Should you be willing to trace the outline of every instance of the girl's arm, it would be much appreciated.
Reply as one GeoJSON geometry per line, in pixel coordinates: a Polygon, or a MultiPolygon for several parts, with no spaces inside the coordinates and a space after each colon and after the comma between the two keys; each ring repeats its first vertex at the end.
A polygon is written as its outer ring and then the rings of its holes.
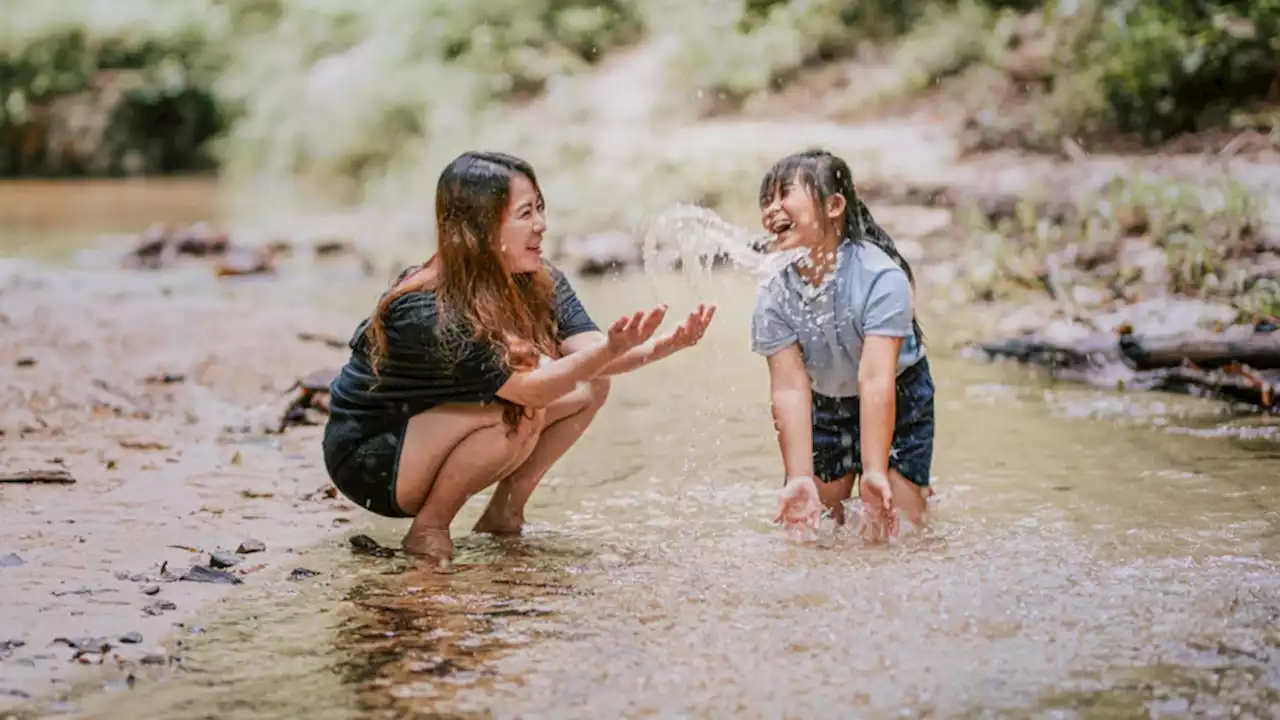
{"type": "Polygon", "coordinates": [[[811,415],[812,393],[809,378],[805,368],[799,345],[793,344],[767,357],[770,376],[771,408],[783,461],[786,478],[812,477],[814,472],[811,415]]]}
{"type": "Polygon", "coordinates": [[[861,457],[864,474],[886,477],[889,469],[889,455],[895,427],[897,358],[904,338],[898,337],[868,335],[865,339],[858,372],[861,428],[860,433],[861,457]]]}
{"type": "Polygon", "coordinates": [[[909,279],[904,271],[895,266],[879,272],[870,284],[862,322],[864,340],[858,373],[861,428],[860,436],[863,471],[865,475],[886,478],[889,468],[889,455],[895,427],[897,366],[899,353],[904,340],[914,333],[913,293],[909,279]]]}

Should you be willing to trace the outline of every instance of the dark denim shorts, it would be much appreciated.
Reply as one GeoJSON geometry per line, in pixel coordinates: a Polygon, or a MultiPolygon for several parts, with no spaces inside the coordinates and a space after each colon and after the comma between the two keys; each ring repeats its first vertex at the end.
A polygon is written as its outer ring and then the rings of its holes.
{"type": "MultiPolygon", "coordinates": [[[[895,425],[888,464],[917,486],[929,487],[935,428],[934,405],[935,388],[926,357],[899,375],[897,382],[895,425]]],[[[815,475],[824,482],[833,482],[851,473],[859,476],[862,471],[860,448],[860,402],[858,397],[833,398],[813,393],[813,446],[815,475]]]]}
{"type": "Polygon", "coordinates": [[[395,499],[399,457],[405,434],[406,424],[394,429],[372,432],[355,421],[331,417],[325,428],[323,447],[327,472],[337,489],[352,502],[381,516],[393,518],[412,517],[400,509],[395,499]]]}

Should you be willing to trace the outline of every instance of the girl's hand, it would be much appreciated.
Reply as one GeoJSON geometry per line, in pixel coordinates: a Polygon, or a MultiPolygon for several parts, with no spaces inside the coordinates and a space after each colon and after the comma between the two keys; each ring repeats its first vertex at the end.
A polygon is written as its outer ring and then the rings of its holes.
{"type": "Polygon", "coordinates": [[[892,489],[888,479],[883,473],[868,473],[862,475],[860,482],[860,494],[863,505],[859,526],[859,534],[866,539],[877,541],[897,536],[899,528],[897,511],[894,507],[892,489]]]}
{"type": "Polygon", "coordinates": [[[616,321],[609,329],[607,336],[607,348],[613,355],[621,355],[647,341],[653,334],[661,323],[665,315],[666,305],[655,308],[647,313],[637,312],[630,316],[625,316],[616,321]]]}
{"type": "Polygon", "coordinates": [[[775,523],[784,523],[789,534],[802,535],[807,528],[816,531],[819,527],[823,507],[815,481],[812,477],[795,477],[788,480],[780,496],[777,515],[774,520],[775,523]]]}
{"type": "Polygon", "coordinates": [[[701,303],[687,318],[683,323],[658,341],[655,346],[655,350],[659,357],[664,357],[678,351],[691,347],[699,342],[713,318],[717,307],[713,304],[709,308],[701,303]]]}

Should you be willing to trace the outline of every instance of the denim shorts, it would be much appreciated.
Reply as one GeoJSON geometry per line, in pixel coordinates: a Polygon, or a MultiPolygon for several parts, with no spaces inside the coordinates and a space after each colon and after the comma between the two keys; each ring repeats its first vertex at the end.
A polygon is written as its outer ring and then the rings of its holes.
{"type": "Polygon", "coordinates": [[[356,422],[331,416],[325,428],[323,446],[326,468],[333,483],[342,494],[356,504],[376,514],[391,518],[412,517],[400,508],[395,500],[398,465],[407,422],[395,428],[373,432],[356,422]]]}
{"type": "MultiPolygon", "coordinates": [[[[897,383],[894,432],[890,450],[889,466],[919,487],[929,487],[935,428],[934,403],[935,389],[927,358],[922,359],[900,374],[897,383]]],[[[833,482],[851,473],[859,476],[862,471],[860,448],[860,402],[857,396],[834,398],[814,393],[812,405],[814,472],[822,482],[833,482]]]]}

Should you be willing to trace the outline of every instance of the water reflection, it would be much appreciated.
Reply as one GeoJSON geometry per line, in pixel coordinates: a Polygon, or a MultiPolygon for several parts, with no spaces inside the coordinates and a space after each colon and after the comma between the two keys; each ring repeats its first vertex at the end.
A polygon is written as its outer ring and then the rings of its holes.
{"type": "MultiPolygon", "coordinates": [[[[584,572],[592,552],[569,543],[533,538],[497,541],[473,537],[459,542],[457,562],[447,573],[406,560],[393,561],[394,568],[356,584],[346,597],[352,611],[335,633],[333,653],[341,658],[334,667],[343,682],[351,686],[361,712],[388,717],[416,717],[423,706],[452,700],[460,688],[468,687],[484,692],[503,680],[494,671],[494,661],[505,651],[535,643],[556,630],[554,600],[582,597],[588,592],[575,582],[574,575],[584,572]]],[[[447,717],[488,717],[486,710],[452,712],[447,717]]]]}

